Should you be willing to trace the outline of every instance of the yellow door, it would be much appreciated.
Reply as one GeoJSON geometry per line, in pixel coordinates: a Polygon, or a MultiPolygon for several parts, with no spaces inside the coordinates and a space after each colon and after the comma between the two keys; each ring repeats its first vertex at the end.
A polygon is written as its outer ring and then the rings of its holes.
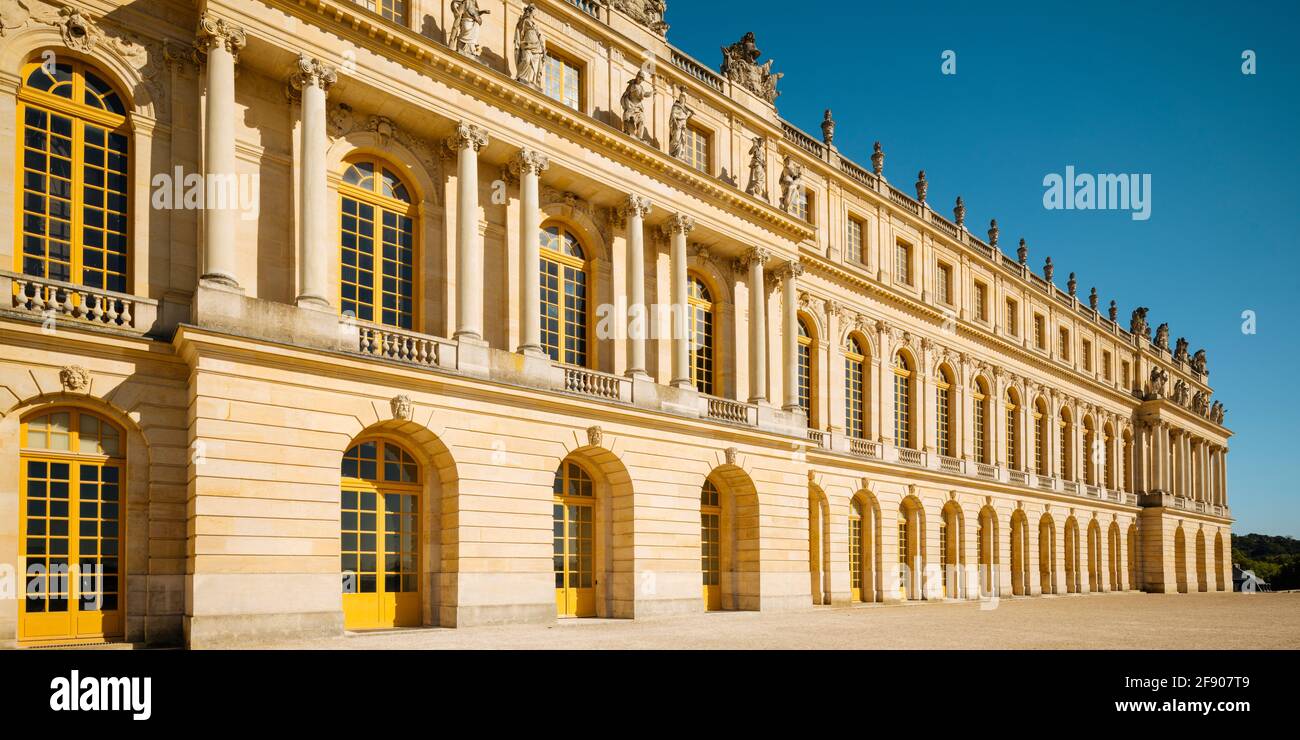
{"type": "Polygon", "coordinates": [[[412,457],[393,442],[376,440],[362,443],[349,450],[344,459],[344,480],[341,495],[340,542],[345,628],[355,630],[417,626],[421,623],[419,571],[419,470],[412,457]]]}
{"type": "Polygon", "coordinates": [[[19,641],[27,643],[98,642],[123,636],[123,593],[120,556],[123,539],[123,467],[119,432],[112,425],[89,414],[68,410],[43,415],[23,424],[21,444],[25,451],[21,463],[20,528],[19,547],[23,557],[25,591],[19,607],[19,641]]]}
{"type": "Polygon", "coordinates": [[[849,521],[849,554],[851,597],[853,601],[862,601],[864,574],[862,555],[863,529],[863,523],[861,503],[855,499],[851,505],[851,509],[849,521]]]}
{"type": "Polygon", "coordinates": [[[553,545],[557,617],[590,617],[596,614],[594,562],[594,487],[590,476],[576,463],[566,463],[556,475],[553,508],[553,545]]]}
{"type": "Polygon", "coordinates": [[[711,482],[706,480],[701,495],[701,548],[702,594],[706,610],[721,610],[720,563],[721,541],[721,512],[719,494],[716,488],[711,482]]]}
{"type": "Polygon", "coordinates": [[[902,515],[898,522],[898,556],[900,577],[899,582],[899,592],[900,598],[906,600],[908,596],[909,567],[908,558],[909,544],[908,540],[909,530],[906,515],[902,515]]]}

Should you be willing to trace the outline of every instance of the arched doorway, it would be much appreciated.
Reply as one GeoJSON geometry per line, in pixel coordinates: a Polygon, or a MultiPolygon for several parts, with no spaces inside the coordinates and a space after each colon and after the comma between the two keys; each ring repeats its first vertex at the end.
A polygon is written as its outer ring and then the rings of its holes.
{"type": "Polygon", "coordinates": [[[939,533],[941,577],[944,598],[962,598],[962,571],[961,566],[963,561],[961,548],[962,542],[962,519],[960,507],[955,501],[951,501],[943,507],[939,533]]]}
{"type": "Polygon", "coordinates": [[[123,637],[126,593],[124,553],[126,512],[126,439],[124,430],[101,416],[79,407],[56,407],[33,414],[20,422],[19,551],[24,570],[24,595],[18,606],[18,642],[59,642],[108,640],[123,637]]]}
{"type": "Polygon", "coordinates": [[[1101,592],[1105,590],[1105,586],[1101,579],[1102,570],[1101,563],[1101,535],[1099,523],[1095,519],[1090,522],[1088,529],[1087,556],[1088,587],[1090,592],[1101,592]]]}
{"type": "Polygon", "coordinates": [[[905,600],[918,600],[923,598],[924,549],[922,545],[923,537],[923,514],[920,502],[913,497],[907,497],[898,508],[898,554],[899,598],[905,600]]]}
{"type": "Polygon", "coordinates": [[[1188,587],[1186,573],[1187,560],[1185,538],[1183,528],[1180,524],[1175,533],[1174,550],[1177,591],[1180,593],[1188,593],[1188,587]]]}
{"type": "Polygon", "coordinates": [[[880,601],[881,595],[879,588],[880,572],[879,564],[880,516],[875,499],[866,493],[859,493],[850,500],[849,541],[849,556],[850,584],[853,601],[871,602],[880,601]]]}
{"type": "Polygon", "coordinates": [[[1108,562],[1110,586],[1114,590],[1121,591],[1126,589],[1123,580],[1123,570],[1121,564],[1121,537],[1118,523],[1112,522],[1108,531],[1108,562]]]}
{"type": "Polygon", "coordinates": [[[1082,566],[1080,562],[1081,546],[1079,541],[1080,535],[1077,520],[1072,516],[1067,519],[1064,539],[1065,551],[1066,583],[1067,593],[1080,593],[1081,587],[1082,566]]]}
{"type": "Polygon", "coordinates": [[[1215,534],[1215,552],[1214,554],[1216,591],[1225,591],[1224,572],[1224,550],[1222,532],[1215,534]]]}
{"type": "Polygon", "coordinates": [[[344,453],[341,469],[340,546],[344,623],[346,629],[357,630],[414,626],[421,623],[421,551],[422,471],[414,456],[400,443],[385,437],[360,440],[344,453]]]}
{"type": "Polygon", "coordinates": [[[570,460],[561,464],[556,473],[553,486],[553,552],[557,615],[561,617],[587,617],[596,615],[596,487],[590,472],[577,461],[570,460]]]}
{"type": "Polygon", "coordinates": [[[1139,560],[1140,552],[1138,545],[1138,535],[1136,523],[1132,523],[1128,528],[1127,538],[1128,568],[1128,588],[1133,589],[1142,589],[1141,573],[1139,560]]]}
{"type": "Polygon", "coordinates": [[[976,542],[979,577],[980,595],[985,597],[998,596],[998,572],[999,558],[995,548],[998,540],[996,511],[990,506],[984,506],[979,513],[976,542]]]}
{"type": "Polygon", "coordinates": [[[1040,518],[1039,529],[1039,572],[1042,594],[1054,594],[1058,592],[1058,585],[1056,575],[1056,532],[1053,519],[1049,514],[1045,514],[1040,518]]]}
{"type": "Polygon", "coordinates": [[[735,465],[724,465],[711,472],[702,487],[701,500],[701,541],[709,543],[709,560],[702,559],[701,577],[704,587],[705,610],[758,610],[760,606],[760,553],[758,544],[759,508],[756,490],[747,473],[735,465]],[[706,524],[715,531],[705,534],[706,524]]]}
{"type": "Polygon", "coordinates": [[[1012,581],[1012,594],[1018,596],[1030,595],[1031,573],[1028,560],[1029,551],[1029,529],[1026,515],[1022,510],[1018,510],[1013,513],[1011,520],[1011,540],[1010,544],[1012,581]]]}
{"type": "Polygon", "coordinates": [[[1198,529],[1196,536],[1196,567],[1198,592],[1207,592],[1209,589],[1209,582],[1207,574],[1207,551],[1206,542],[1203,530],[1198,529]]]}

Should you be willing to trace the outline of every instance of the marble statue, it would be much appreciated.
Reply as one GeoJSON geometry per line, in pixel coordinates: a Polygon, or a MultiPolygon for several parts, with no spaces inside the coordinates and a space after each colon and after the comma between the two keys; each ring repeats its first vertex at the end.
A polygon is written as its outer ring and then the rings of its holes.
{"type": "Polygon", "coordinates": [[[522,14],[516,27],[514,38],[516,61],[516,80],[539,90],[542,89],[545,68],[546,48],[545,39],[537,22],[534,17],[536,6],[531,3],[524,6],[522,14]]]}
{"type": "Polygon", "coordinates": [[[774,103],[779,95],[776,86],[784,73],[772,73],[772,59],[761,65],[757,61],[762,52],[757,48],[754,32],[748,32],[740,41],[722,49],[723,55],[722,72],[731,82],[741,85],[769,103],[774,103]]]}
{"type": "Polygon", "coordinates": [[[1193,372],[1199,375],[1205,375],[1207,371],[1207,365],[1206,352],[1203,348],[1196,352],[1191,361],[1191,368],[1193,372]]]}
{"type": "Polygon", "coordinates": [[[769,199],[768,193],[766,144],[763,137],[754,137],[749,153],[749,180],[746,191],[749,195],[757,197],[765,201],[769,199]]]}
{"type": "Polygon", "coordinates": [[[1149,312],[1149,308],[1145,307],[1139,307],[1132,312],[1130,326],[1130,333],[1137,336],[1150,338],[1150,328],[1147,321],[1147,316],[1149,312]]]}
{"type": "Polygon", "coordinates": [[[630,81],[621,99],[621,103],[623,111],[623,125],[625,133],[643,141],[649,137],[645,122],[644,101],[654,94],[653,84],[646,69],[642,68],[634,79],[630,81]]]}
{"type": "Polygon", "coordinates": [[[783,170],[780,177],[781,197],[780,208],[791,215],[799,215],[805,196],[803,184],[803,167],[788,154],[785,158],[783,170]]]}
{"type": "Polygon", "coordinates": [[[688,155],[688,122],[695,112],[686,105],[686,89],[681,87],[669,113],[670,142],[669,152],[672,157],[683,158],[688,155]]]}
{"type": "Polygon", "coordinates": [[[481,53],[480,36],[483,22],[482,17],[490,12],[479,8],[477,0],[452,0],[451,5],[453,20],[448,33],[448,46],[462,54],[477,59],[481,53]]]}
{"type": "Polygon", "coordinates": [[[1183,363],[1187,362],[1189,358],[1188,347],[1188,340],[1183,337],[1179,337],[1176,343],[1176,348],[1174,354],[1174,359],[1176,362],[1183,363]]]}
{"type": "Polygon", "coordinates": [[[1154,343],[1160,349],[1165,350],[1169,350],[1169,327],[1168,323],[1163,323],[1157,328],[1154,343]]]}

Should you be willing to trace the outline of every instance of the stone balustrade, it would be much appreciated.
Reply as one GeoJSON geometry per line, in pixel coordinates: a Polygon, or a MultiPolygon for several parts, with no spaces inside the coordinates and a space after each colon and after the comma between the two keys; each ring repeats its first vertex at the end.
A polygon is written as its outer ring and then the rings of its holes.
{"type": "Polygon", "coordinates": [[[65,282],[44,279],[8,272],[0,272],[0,294],[8,294],[11,299],[6,309],[45,321],[62,322],[107,328],[136,333],[144,333],[152,328],[157,318],[158,304],[154,300],[126,294],[84,287],[65,282]]]}

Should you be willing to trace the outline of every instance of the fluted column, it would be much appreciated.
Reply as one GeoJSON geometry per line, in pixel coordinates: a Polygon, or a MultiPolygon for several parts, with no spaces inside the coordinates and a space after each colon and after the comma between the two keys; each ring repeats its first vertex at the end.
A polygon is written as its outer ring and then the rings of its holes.
{"type": "Polygon", "coordinates": [[[488,144],[488,134],[483,128],[462,121],[457,126],[456,132],[446,142],[449,149],[457,153],[457,317],[455,337],[476,340],[483,340],[483,307],[484,265],[483,244],[479,233],[478,152],[488,144]]]}
{"type": "MultiPolygon", "coordinates": [[[[204,167],[207,183],[236,182],[237,169],[235,131],[236,112],[234,79],[238,53],[246,44],[245,32],[241,27],[205,13],[199,19],[197,45],[206,55],[206,102],[204,122],[204,167]]],[[[204,255],[202,279],[238,288],[237,270],[236,227],[238,198],[227,197],[224,204],[213,204],[210,193],[208,207],[204,214],[204,255]]]]}
{"type": "Polygon", "coordinates": [[[764,264],[770,257],[770,251],[759,246],[750,250],[743,259],[748,273],[749,303],[749,349],[750,403],[767,402],[766,343],[767,338],[766,319],[766,292],[764,264]]]}
{"type": "Polygon", "coordinates": [[[545,356],[541,338],[540,253],[540,216],[539,177],[549,166],[549,159],[544,155],[531,149],[523,149],[515,155],[510,164],[511,171],[519,178],[520,206],[520,323],[522,334],[518,353],[545,356]]]}
{"type": "Polygon", "coordinates": [[[649,320],[645,298],[645,267],[644,218],[652,212],[652,204],[648,198],[632,194],[619,209],[626,224],[628,245],[627,266],[629,296],[628,319],[628,362],[627,377],[649,379],[646,364],[646,340],[649,320]]]}
{"type": "MultiPolygon", "coordinates": [[[[797,261],[792,261],[783,266],[778,274],[782,284],[783,312],[783,336],[784,382],[785,395],[783,409],[789,412],[801,410],[799,395],[798,328],[798,298],[796,280],[804,271],[803,265],[797,261]]],[[[811,420],[811,408],[808,414],[811,420]]]]}
{"type": "Polygon", "coordinates": [[[671,296],[673,305],[672,350],[673,375],[672,386],[678,388],[690,388],[694,386],[691,376],[690,359],[690,327],[687,291],[687,248],[688,236],[694,227],[694,219],[682,214],[674,214],[668,221],[664,228],[670,239],[671,296]]]}
{"type": "Polygon", "coordinates": [[[289,79],[290,87],[301,95],[300,187],[301,209],[299,216],[299,290],[297,305],[328,308],[333,304],[329,277],[333,243],[330,237],[326,155],[328,143],[326,128],[326,100],[328,89],[337,81],[336,71],[319,60],[300,54],[295,71],[289,79]]]}

